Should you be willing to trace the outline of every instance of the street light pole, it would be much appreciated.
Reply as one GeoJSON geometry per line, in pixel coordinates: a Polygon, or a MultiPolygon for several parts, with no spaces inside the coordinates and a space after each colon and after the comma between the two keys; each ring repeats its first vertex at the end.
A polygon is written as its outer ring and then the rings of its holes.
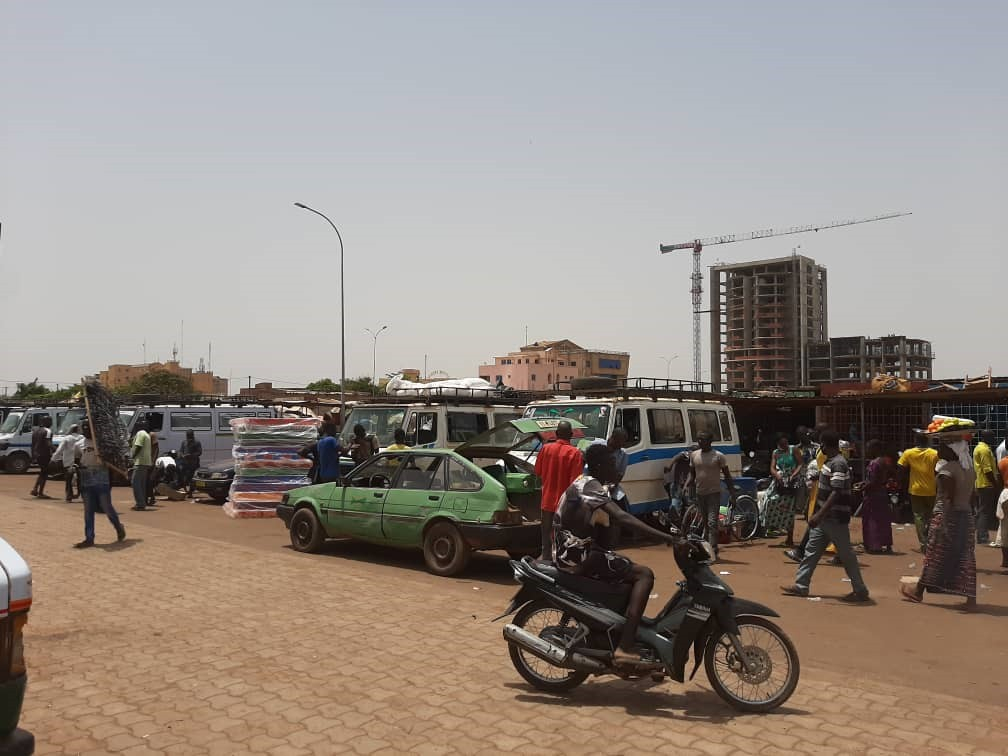
{"type": "Polygon", "coordinates": [[[295,206],[318,215],[328,222],[336,233],[340,246],[340,287],[341,339],[340,408],[340,423],[341,429],[345,419],[345,310],[344,281],[344,252],[342,239],[338,229],[331,219],[321,212],[299,202],[294,202],[295,206]]]}
{"type": "Polygon", "coordinates": [[[670,380],[671,362],[679,357],[677,353],[670,358],[660,356],[660,360],[661,359],[666,362],[667,368],[667,380],[670,380]]]}
{"type": "Polygon", "coordinates": [[[379,330],[373,331],[368,328],[363,329],[373,338],[373,360],[372,383],[372,391],[374,395],[377,386],[376,377],[376,347],[378,335],[388,328],[388,325],[383,325],[379,330]]]}

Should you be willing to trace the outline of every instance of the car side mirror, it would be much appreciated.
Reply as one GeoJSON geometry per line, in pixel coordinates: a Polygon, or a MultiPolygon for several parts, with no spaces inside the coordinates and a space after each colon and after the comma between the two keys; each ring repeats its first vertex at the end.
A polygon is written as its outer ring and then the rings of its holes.
{"type": "Polygon", "coordinates": [[[749,458],[755,458],[756,454],[755,455],[755,451],[750,451],[748,454],[749,458]]]}

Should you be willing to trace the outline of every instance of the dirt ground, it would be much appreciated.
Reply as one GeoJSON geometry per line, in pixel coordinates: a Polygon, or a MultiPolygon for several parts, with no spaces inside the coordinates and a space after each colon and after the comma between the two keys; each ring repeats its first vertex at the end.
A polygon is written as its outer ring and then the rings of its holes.
{"type": "MultiPolygon", "coordinates": [[[[964,613],[959,597],[928,597],[922,606],[903,601],[898,592],[900,577],[918,575],[922,563],[913,526],[894,526],[894,555],[861,555],[860,565],[872,595],[872,603],[851,606],[837,600],[850,589],[843,569],[822,562],[811,584],[814,600],[781,596],[778,586],[792,582],[796,566],[784,557],[780,539],[724,545],[716,569],[741,597],[767,604],[781,614],[780,624],[794,641],[804,664],[844,671],[855,688],[859,679],[895,684],[967,698],[992,705],[1008,705],[1008,681],[1002,681],[1000,671],[1008,668],[1008,575],[1000,568],[1001,550],[984,546],[976,547],[979,611],[964,613]]],[[[278,519],[231,520],[210,500],[172,502],[160,499],[156,508],[147,512],[129,512],[132,501],[129,488],[114,488],[112,498],[128,530],[132,521],[179,533],[271,551],[290,549],[287,531],[278,519]]],[[[498,599],[502,610],[515,589],[506,558],[502,553],[478,554],[465,575],[455,580],[430,577],[457,590],[460,602],[471,599],[473,590],[484,591],[483,598],[498,599]]],[[[371,563],[424,573],[424,565],[419,553],[341,541],[328,544],[323,555],[311,558],[352,560],[358,567],[371,563]]],[[[669,550],[660,546],[626,549],[630,557],[653,568],[657,578],[649,613],[657,611],[673,592],[680,574],[669,550]]],[[[0,492],[29,501],[32,476],[0,475],[0,492]]],[[[80,503],[67,504],[60,499],[34,500],[38,506],[64,509],[69,516],[80,516],[80,503]]],[[[98,519],[98,540],[109,537],[107,521],[98,519]]],[[[852,522],[852,540],[861,542],[860,520],[852,522]]],[[[62,483],[52,480],[48,494],[62,496],[62,483]]],[[[797,523],[798,536],[804,531],[804,522],[797,523]]]]}

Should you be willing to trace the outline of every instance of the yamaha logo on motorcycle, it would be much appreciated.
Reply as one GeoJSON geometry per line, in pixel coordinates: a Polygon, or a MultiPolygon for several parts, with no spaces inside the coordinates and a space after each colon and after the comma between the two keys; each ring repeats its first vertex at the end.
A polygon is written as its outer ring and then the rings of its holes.
{"type": "Polygon", "coordinates": [[[514,619],[502,629],[513,665],[522,677],[538,689],[553,692],[571,691],[592,675],[614,675],[627,679],[648,677],[658,682],[667,676],[679,682],[685,682],[685,668],[692,647],[694,659],[690,680],[703,662],[709,682],[720,697],[739,710],[750,712],[771,711],[786,702],[798,684],[800,665],[796,649],[786,634],[768,618],[780,616],[769,607],[734,596],[732,589],[710,570],[707,550],[695,540],[685,540],[675,548],[675,559],[685,578],[663,609],[652,618],[644,617],[637,632],[638,661],[631,666],[614,664],[613,657],[625,618],[630,586],[592,580],[526,559],[510,562],[520,588],[501,618],[515,614],[514,619]]]}

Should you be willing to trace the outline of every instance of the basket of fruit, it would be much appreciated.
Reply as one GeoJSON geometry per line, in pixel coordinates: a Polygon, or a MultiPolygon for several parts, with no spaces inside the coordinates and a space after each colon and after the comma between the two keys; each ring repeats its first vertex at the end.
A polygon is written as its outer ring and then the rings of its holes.
{"type": "Polygon", "coordinates": [[[975,424],[974,420],[938,415],[934,415],[931,422],[924,431],[929,437],[939,440],[971,440],[975,424]]]}

